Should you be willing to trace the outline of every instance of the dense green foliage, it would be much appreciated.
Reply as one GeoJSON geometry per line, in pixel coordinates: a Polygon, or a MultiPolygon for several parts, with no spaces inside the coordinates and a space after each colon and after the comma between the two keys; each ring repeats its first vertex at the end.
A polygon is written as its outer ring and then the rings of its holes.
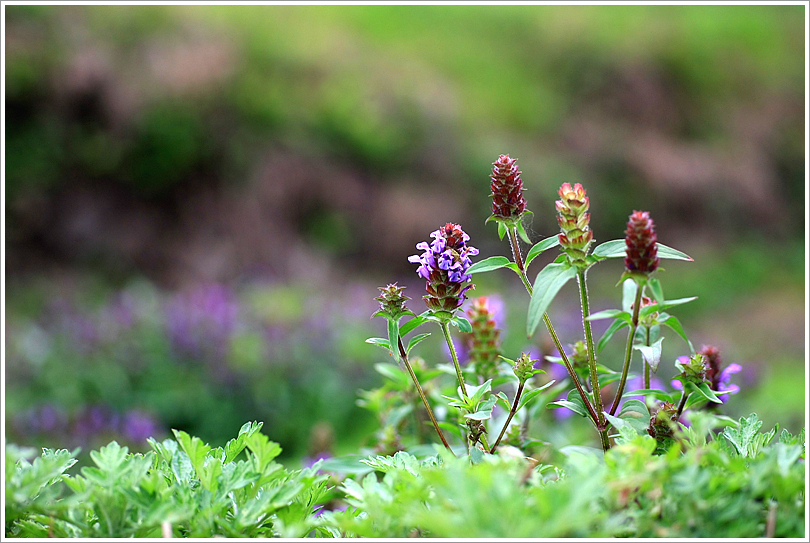
{"type": "Polygon", "coordinates": [[[331,462],[334,469],[355,473],[330,491],[325,476],[313,468],[289,471],[273,461],[280,448],[258,432],[262,424],[246,423],[235,440],[214,449],[182,432],[174,432],[178,440],[150,441],[153,450],[145,455],[131,454],[114,442],[91,454],[96,467],[83,467],[79,476],[66,474],[75,461],[67,450],[46,450],[30,463],[32,451],[6,445],[6,536],[109,537],[159,537],[162,523],[170,523],[173,536],[190,537],[321,536],[406,537],[410,536],[507,538],[522,537],[804,537],[805,501],[805,435],[773,430],[762,434],[756,415],[735,421],[704,414],[677,433],[677,445],[664,455],[654,456],[655,439],[625,428],[608,454],[584,447],[569,446],[560,465],[538,464],[508,446],[496,455],[454,458],[441,449],[420,458],[403,451],[391,456],[371,456],[348,468],[351,462],[331,462]],[[326,503],[334,510],[313,514],[326,503]]]}

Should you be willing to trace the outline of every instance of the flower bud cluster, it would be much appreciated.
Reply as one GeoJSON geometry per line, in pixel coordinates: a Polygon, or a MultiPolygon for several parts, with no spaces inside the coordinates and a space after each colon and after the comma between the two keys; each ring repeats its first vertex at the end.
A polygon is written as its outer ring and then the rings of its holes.
{"type": "Polygon", "coordinates": [[[652,219],[647,211],[633,211],[628,220],[625,240],[626,248],[625,267],[628,272],[634,272],[649,275],[657,269],[659,264],[659,259],[657,255],[657,236],[652,219]]]}
{"type": "MultiPolygon", "coordinates": [[[[722,360],[719,349],[713,346],[704,346],[698,352],[706,357],[706,378],[709,383],[712,390],[716,392],[722,392],[729,391],[729,395],[739,392],[739,386],[734,384],[730,384],[731,375],[742,370],[742,368],[739,364],[733,363],[726,368],[722,368],[722,360]]],[[[718,397],[724,402],[728,400],[728,395],[722,395],[718,397]]]]}
{"type": "Polygon", "coordinates": [[[479,250],[465,243],[471,238],[457,224],[449,223],[430,234],[433,239],[432,243],[420,242],[415,248],[425,251],[420,255],[409,256],[409,262],[420,263],[416,273],[427,281],[426,285],[427,295],[423,297],[428,308],[434,311],[451,313],[460,307],[466,298],[465,293],[475,286],[470,283],[471,277],[467,272],[471,264],[470,257],[479,254],[479,250]]]}
{"type": "Polygon", "coordinates": [[[401,293],[405,287],[398,287],[396,282],[383,287],[378,287],[382,294],[374,299],[380,303],[380,309],[371,316],[373,317],[384,317],[396,321],[406,315],[414,315],[414,313],[405,307],[405,302],[410,299],[401,293]]]}
{"type": "Polygon", "coordinates": [[[497,161],[493,163],[493,170],[490,176],[491,180],[492,214],[491,218],[505,223],[509,225],[514,225],[519,221],[526,210],[526,204],[523,194],[524,186],[515,160],[506,155],[500,155],[497,161]]]}
{"type": "Polygon", "coordinates": [[[572,188],[570,183],[564,183],[558,191],[561,199],[556,201],[556,207],[558,215],[558,222],[562,232],[558,235],[561,249],[567,253],[572,262],[584,262],[589,247],[593,240],[593,234],[589,226],[590,216],[588,212],[589,206],[589,199],[584,188],[578,183],[572,188]]]}
{"type": "Polygon", "coordinates": [[[476,374],[485,381],[495,377],[497,373],[497,364],[501,353],[500,346],[500,337],[501,331],[496,326],[495,315],[488,297],[482,296],[472,300],[472,306],[467,310],[466,315],[471,324],[473,330],[470,334],[466,334],[468,343],[468,359],[475,369],[476,374]]]}
{"type": "Polygon", "coordinates": [[[671,440],[674,433],[675,424],[677,415],[677,406],[669,402],[664,402],[659,407],[657,411],[653,412],[650,420],[650,424],[647,430],[648,434],[657,440],[659,447],[665,446],[667,440],[671,440]]]}
{"type": "Polygon", "coordinates": [[[523,352],[520,357],[515,362],[513,369],[514,374],[521,382],[525,382],[532,374],[534,370],[533,365],[538,360],[532,360],[529,354],[523,352]]]}
{"type": "Polygon", "coordinates": [[[683,383],[690,382],[697,385],[706,381],[707,359],[703,354],[698,353],[689,357],[687,361],[683,362],[679,359],[679,362],[675,365],[681,370],[681,374],[676,378],[683,383]]]}

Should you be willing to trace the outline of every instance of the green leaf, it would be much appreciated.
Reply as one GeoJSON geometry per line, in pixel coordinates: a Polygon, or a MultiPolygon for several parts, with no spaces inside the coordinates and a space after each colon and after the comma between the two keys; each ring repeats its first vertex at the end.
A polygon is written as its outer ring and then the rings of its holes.
{"type": "Polygon", "coordinates": [[[599,341],[596,347],[597,353],[601,352],[615,333],[623,327],[630,326],[626,321],[616,319],[605,332],[602,337],[599,341]]]}
{"type": "Polygon", "coordinates": [[[369,338],[364,341],[370,344],[375,345],[384,349],[390,353],[390,344],[388,340],[383,338],[369,338]]]}
{"type": "Polygon", "coordinates": [[[626,244],[624,239],[617,240],[612,240],[604,242],[599,245],[593,250],[592,255],[600,259],[611,258],[624,257],[626,253],[626,244]]]}
{"type": "Polygon", "coordinates": [[[501,256],[493,256],[472,264],[467,271],[468,274],[473,274],[487,272],[502,268],[510,263],[510,261],[507,257],[501,256]]]}
{"type": "MultiPolygon", "coordinates": [[[[625,257],[626,253],[626,244],[624,239],[607,241],[601,244],[594,249],[592,255],[600,259],[625,257]]],[[[684,253],[660,243],[656,243],[658,258],[683,260],[690,261],[694,260],[684,253]]]]}
{"type": "Polygon", "coordinates": [[[635,396],[652,396],[656,398],[664,401],[668,401],[674,403],[677,401],[677,398],[673,398],[671,394],[665,391],[658,389],[638,389],[636,390],[628,391],[624,392],[622,396],[623,398],[635,396]]]}
{"type": "Polygon", "coordinates": [[[693,258],[682,252],[670,247],[664,245],[660,243],[657,243],[657,254],[658,258],[669,259],[683,260],[688,261],[693,261],[693,258]]]}
{"type": "Polygon", "coordinates": [[[223,461],[226,463],[232,462],[241,452],[245,447],[246,439],[261,429],[264,423],[255,421],[245,423],[240,429],[237,438],[229,440],[226,444],[224,450],[224,456],[223,461]]]}
{"type": "Polygon", "coordinates": [[[636,282],[632,279],[627,279],[623,281],[622,288],[622,310],[629,313],[633,312],[631,307],[634,302],[638,286],[636,282]]]}
{"type": "Polygon", "coordinates": [[[543,252],[560,244],[558,236],[554,235],[543,240],[535,244],[527,253],[525,259],[525,267],[528,268],[532,261],[543,252]]]}
{"type": "Polygon", "coordinates": [[[522,395],[518,405],[518,412],[522,409],[535,399],[546,389],[554,385],[556,381],[553,380],[536,389],[534,389],[522,395]]]}
{"type": "Polygon", "coordinates": [[[722,403],[722,402],[711,389],[707,382],[702,382],[696,385],[693,383],[688,383],[693,392],[697,391],[701,394],[707,399],[715,403],[722,403]]]}
{"type": "Polygon", "coordinates": [[[575,268],[566,263],[551,263],[544,268],[536,277],[533,289],[533,294],[529,306],[527,320],[527,334],[530,338],[533,335],[543,316],[553,299],[566,282],[575,277],[577,272],[575,268]]]}
{"type": "Polygon", "coordinates": [[[507,229],[503,222],[498,222],[498,231],[499,239],[502,240],[506,234],[507,233],[507,229]]]}
{"type": "Polygon", "coordinates": [[[453,325],[457,326],[460,332],[467,333],[472,333],[472,327],[469,321],[464,317],[457,315],[450,321],[453,325]]]}
{"type": "Polygon", "coordinates": [[[200,438],[196,437],[190,437],[186,432],[173,429],[172,430],[181,448],[187,455],[192,466],[198,478],[202,480],[203,468],[208,451],[212,450],[208,444],[204,444],[200,438]]]}
{"type": "Polygon", "coordinates": [[[497,395],[498,399],[502,401],[502,403],[507,411],[511,411],[511,405],[506,395],[503,391],[499,391],[497,395]]]}
{"type": "Polygon", "coordinates": [[[491,418],[493,407],[499,398],[494,395],[489,395],[491,396],[478,405],[476,411],[473,413],[463,415],[466,418],[476,420],[486,420],[491,418]]]}
{"type": "Polygon", "coordinates": [[[641,309],[640,315],[645,316],[655,311],[660,311],[666,309],[670,307],[687,303],[696,300],[697,298],[695,295],[694,297],[690,297],[671,300],[667,300],[651,305],[645,307],[641,309]]]}
{"type": "Polygon", "coordinates": [[[573,401],[563,400],[557,400],[548,404],[547,408],[555,408],[564,407],[574,412],[583,417],[588,417],[588,413],[584,405],[581,401],[578,403],[573,401]]]}
{"type": "Polygon", "coordinates": [[[527,234],[525,230],[525,228],[522,221],[519,221],[516,226],[517,226],[517,232],[520,237],[525,243],[530,244],[532,243],[531,240],[527,234]]]}
{"type": "Polygon", "coordinates": [[[640,433],[632,423],[619,417],[613,416],[606,412],[602,413],[615,429],[618,430],[623,441],[631,441],[640,434],[640,433]]]}
{"type": "Polygon", "coordinates": [[[479,464],[483,462],[484,457],[484,453],[477,447],[470,447],[470,460],[472,464],[479,464]]]}
{"type": "Polygon", "coordinates": [[[691,342],[686,335],[681,324],[676,317],[672,316],[668,316],[661,324],[667,326],[676,332],[689,346],[693,355],[695,352],[694,348],[691,342]]]}
{"type": "Polygon", "coordinates": [[[748,418],[740,418],[738,428],[726,427],[721,434],[734,448],[738,455],[747,458],[752,458],[756,456],[759,448],[758,443],[759,430],[762,425],[762,421],[759,421],[756,413],[752,413],[748,418]]]}
{"type": "Polygon", "coordinates": [[[388,335],[391,353],[398,359],[400,352],[398,346],[399,330],[398,323],[393,319],[388,319],[388,335]]]}
{"type": "Polygon", "coordinates": [[[662,287],[660,281],[656,278],[651,278],[648,282],[652,296],[656,302],[661,303],[665,300],[663,293],[662,287]]]}
{"type": "Polygon", "coordinates": [[[444,421],[439,421],[438,424],[441,429],[449,432],[463,440],[464,439],[462,434],[461,427],[459,424],[452,423],[444,421]]]}
{"type": "Polygon", "coordinates": [[[400,327],[399,332],[401,337],[403,337],[416,328],[427,321],[425,317],[427,312],[419,316],[415,317],[411,319],[400,327]]]}
{"type": "Polygon", "coordinates": [[[406,349],[406,354],[410,353],[411,349],[416,345],[431,335],[430,333],[423,333],[425,334],[420,334],[411,338],[406,349]]]}
{"type": "Polygon", "coordinates": [[[633,349],[640,351],[644,362],[648,364],[653,372],[656,372],[662,356],[662,343],[665,338],[661,337],[650,346],[638,345],[634,345],[633,349]]]}
{"type": "Polygon", "coordinates": [[[586,320],[591,321],[604,319],[609,318],[617,318],[621,319],[625,321],[629,324],[632,324],[632,315],[629,313],[621,310],[615,309],[608,309],[610,310],[605,310],[594,313],[588,316],[586,320]]]}

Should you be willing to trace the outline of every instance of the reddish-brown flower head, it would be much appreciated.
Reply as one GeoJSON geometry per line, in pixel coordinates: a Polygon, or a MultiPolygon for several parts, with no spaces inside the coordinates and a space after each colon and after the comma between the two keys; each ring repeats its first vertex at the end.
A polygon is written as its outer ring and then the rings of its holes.
{"type": "Polygon", "coordinates": [[[657,255],[657,238],[653,221],[650,217],[648,212],[635,211],[630,215],[627,226],[625,242],[626,248],[625,266],[627,271],[648,274],[653,272],[658,268],[659,262],[657,255]]]}
{"type": "Polygon", "coordinates": [[[524,186],[515,160],[506,155],[500,155],[497,161],[493,163],[491,178],[492,216],[497,219],[513,222],[518,221],[526,210],[526,204],[523,194],[524,186]]]}
{"type": "Polygon", "coordinates": [[[563,183],[558,192],[561,199],[555,202],[558,215],[558,220],[561,230],[559,238],[561,248],[574,260],[584,260],[589,246],[593,240],[593,234],[589,226],[590,216],[588,212],[589,202],[585,189],[578,183],[573,187],[568,183],[563,183]]]}
{"type": "Polygon", "coordinates": [[[465,313],[471,324],[473,331],[464,336],[467,343],[469,363],[473,365],[475,371],[484,381],[497,376],[497,368],[498,358],[501,353],[499,336],[501,332],[496,323],[496,309],[499,304],[484,295],[472,300],[472,305],[465,313]]]}

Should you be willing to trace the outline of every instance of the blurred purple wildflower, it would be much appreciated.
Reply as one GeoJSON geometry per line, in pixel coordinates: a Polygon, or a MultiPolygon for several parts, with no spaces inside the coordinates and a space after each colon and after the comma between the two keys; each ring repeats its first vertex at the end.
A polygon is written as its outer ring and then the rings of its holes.
{"type": "MultiPolygon", "coordinates": [[[[733,363],[722,369],[722,361],[718,348],[711,346],[703,346],[698,352],[698,354],[703,354],[706,360],[706,377],[712,390],[716,392],[729,392],[718,397],[723,403],[727,402],[730,395],[738,393],[740,389],[739,386],[730,382],[732,374],[739,373],[743,368],[739,364],[733,363]]],[[[689,362],[689,356],[680,356],[676,361],[684,365],[689,362]]],[[[680,381],[672,380],[672,386],[681,391],[684,387],[680,381]]]]}
{"type": "Polygon", "coordinates": [[[228,340],[235,327],[239,309],[235,294],[224,285],[212,284],[199,286],[189,291],[177,294],[167,303],[165,317],[167,330],[173,346],[183,354],[196,357],[206,355],[223,356],[228,346],[228,340]]]}
{"type": "Polygon", "coordinates": [[[139,443],[143,442],[149,437],[155,436],[158,432],[158,426],[152,417],[142,411],[136,410],[131,410],[125,414],[121,429],[122,434],[128,439],[133,442],[139,443]]]}

